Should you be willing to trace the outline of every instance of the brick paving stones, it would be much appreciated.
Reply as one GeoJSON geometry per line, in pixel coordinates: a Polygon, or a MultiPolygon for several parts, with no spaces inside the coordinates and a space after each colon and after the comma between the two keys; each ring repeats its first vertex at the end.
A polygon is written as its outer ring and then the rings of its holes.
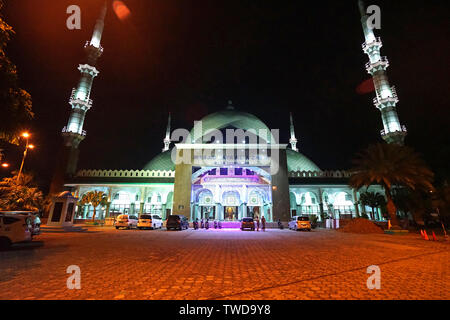
{"type": "Polygon", "coordinates": [[[316,230],[312,232],[299,232],[271,229],[264,232],[242,232],[238,230],[190,230],[181,232],[122,230],[107,228],[89,228],[90,232],[63,234],[45,233],[37,238],[35,243],[19,246],[8,252],[0,252],[0,299],[164,299],[241,299],[245,300],[270,299],[450,299],[450,242],[428,242],[413,234],[403,236],[350,234],[327,230],[316,230]],[[67,290],[66,283],[68,276],[66,270],[69,265],[78,265],[81,269],[81,290],[67,290]],[[378,265],[381,269],[381,290],[369,290],[366,285],[367,277],[367,266],[378,265]]]}

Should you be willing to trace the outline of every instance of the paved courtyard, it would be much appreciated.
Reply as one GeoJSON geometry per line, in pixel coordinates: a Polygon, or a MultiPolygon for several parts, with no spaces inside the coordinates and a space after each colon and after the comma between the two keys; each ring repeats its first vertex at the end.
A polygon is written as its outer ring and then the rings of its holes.
{"type": "Polygon", "coordinates": [[[86,233],[45,233],[37,238],[35,243],[17,247],[8,252],[0,252],[0,299],[207,299],[425,299],[450,299],[450,242],[427,242],[412,234],[404,236],[346,234],[327,230],[317,230],[310,233],[285,230],[269,230],[265,232],[242,232],[238,230],[222,230],[170,232],[162,230],[153,231],[119,230],[107,228],[90,228],[86,233]],[[69,275],[65,271],[70,264],[81,267],[81,290],[68,290],[65,284],[69,275]],[[366,283],[368,277],[367,266],[378,265],[381,269],[381,290],[368,290],[366,283]]]}

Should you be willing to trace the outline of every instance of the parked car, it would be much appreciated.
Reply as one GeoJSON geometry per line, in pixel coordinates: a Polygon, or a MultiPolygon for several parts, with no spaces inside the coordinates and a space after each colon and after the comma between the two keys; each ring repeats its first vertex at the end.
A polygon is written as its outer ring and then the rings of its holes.
{"type": "Polygon", "coordinates": [[[24,242],[28,242],[32,241],[33,235],[33,228],[31,219],[27,216],[23,215],[0,214],[0,249],[8,249],[12,244],[17,243],[24,242]]]}
{"type": "Polygon", "coordinates": [[[246,229],[250,229],[251,231],[255,231],[255,226],[254,219],[252,218],[243,218],[241,222],[241,230],[244,231],[246,229]]]}
{"type": "Polygon", "coordinates": [[[40,213],[36,211],[37,212],[29,211],[0,211],[0,215],[3,214],[11,216],[16,216],[25,217],[29,220],[27,220],[27,224],[32,226],[31,231],[32,231],[32,235],[40,235],[41,232],[40,227],[41,226],[40,213]]]}
{"type": "Polygon", "coordinates": [[[161,229],[163,225],[163,222],[161,217],[157,215],[145,214],[144,214],[140,216],[137,226],[138,229],[161,229]]]}
{"type": "Polygon", "coordinates": [[[289,223],[289,229],[297,231],[300,230],[304,230],[311,231],[311,222],[309,216],[294,216],[289,223]]]}
{"type": "Polygon", "coordinates": [[[177,230],[181,230],[179,231],[190,228],[189,227],[189,223],[188,220],[185,216],[181,215],[170,215],[167,220],[167,222],[166,226],[167,230],[171,230],[172,229],[177,230]]]}
{"type": "Polygon", "coordinates": [[[119,215],[116,220],[115,225],[116,229],[122,228],[131,229],[133,228],[137,228],[138,223],[138,219],[136,216],[126,215],[119,215]]]}

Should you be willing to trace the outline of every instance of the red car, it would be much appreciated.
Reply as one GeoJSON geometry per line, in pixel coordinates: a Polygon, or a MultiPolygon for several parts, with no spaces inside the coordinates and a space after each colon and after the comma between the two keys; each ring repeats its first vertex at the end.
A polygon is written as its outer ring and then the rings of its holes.
{"type": "Polygon", "coordinates": [[[253,218],[243,218],[241,224],[241,230],[244,231],[246,229],[250,229],[251,231],[255,231],[255,224],[253,218]]]}

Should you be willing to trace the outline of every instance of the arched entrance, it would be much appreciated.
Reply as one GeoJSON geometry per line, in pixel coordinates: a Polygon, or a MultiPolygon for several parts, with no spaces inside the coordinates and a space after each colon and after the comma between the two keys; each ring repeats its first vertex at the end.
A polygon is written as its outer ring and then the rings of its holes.
{"type": "Polygon", "coordinates": [[[238,192],[236,191],[228,191],[223,194],[222,198],[223,198],[222,202],[224,205],[224,220],[227,221],[238,221],[239,219],[239,206],[241,205],[240,196],[238,192]]]}
{"type": "Polygon", "coordinates": [[[258,191],[251,191],[248,197],[247,211],[247,215],[248,217],[257,218],[255,217],[261,218],[264,214],[264,197],[262,193],[258,191]]]}
{"type": "Polygon", "coordinates": [[[194,210],[194,214],[193,219],[208,219],[212,220],[216,219],[216,210],[215,205],[213,199],[213,194],[211,190],[207,189],[203,189],[198,192],[196,199],[196,204],[194,210]]]}

